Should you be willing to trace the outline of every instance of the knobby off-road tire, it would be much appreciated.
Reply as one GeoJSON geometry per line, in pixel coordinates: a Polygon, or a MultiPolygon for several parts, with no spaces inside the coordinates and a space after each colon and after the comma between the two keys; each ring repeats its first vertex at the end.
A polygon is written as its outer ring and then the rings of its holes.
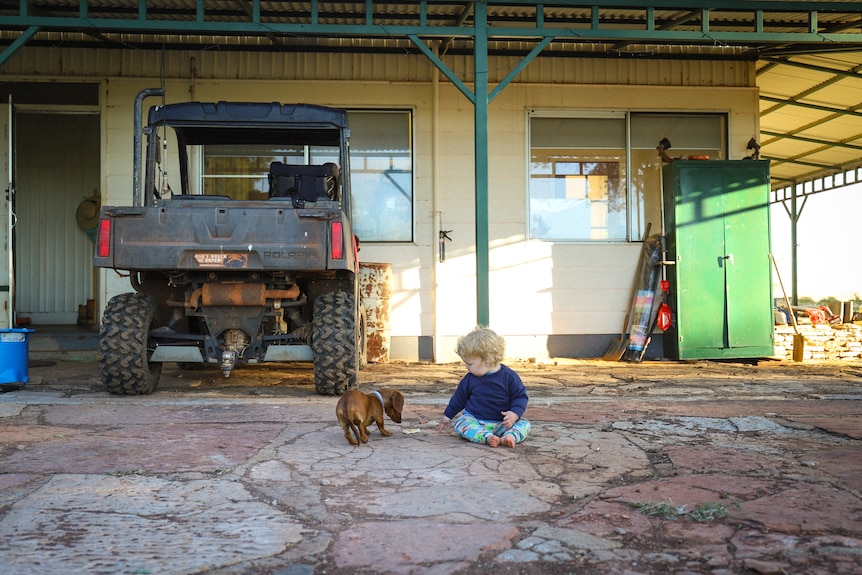
{"type": "Polygon", "coordinates": [[[127,293],[116,296],[109,301],[105,309],[101,326],[99,348],[100,352],[99,371],[102,383],[110,393],[121,395],[144,395],[152,393],[156,389],[163,364],[149,362],[152,350],[148,349],[149,331],[153,322],[156,310],[156,301],[151,297],[137,293],[127,293]]]}
{"type": "Polygon", "coordinates": [[[322,395],[342,395],[346,390],[358,388],[359,355],[357,349],[357,325],[356,308],[353,294],[342,291],[333,291],[321,294],[315,298],[313,306],[313,327],[311,348],[313,353],[314,379],[316,391],[322,395]]]}

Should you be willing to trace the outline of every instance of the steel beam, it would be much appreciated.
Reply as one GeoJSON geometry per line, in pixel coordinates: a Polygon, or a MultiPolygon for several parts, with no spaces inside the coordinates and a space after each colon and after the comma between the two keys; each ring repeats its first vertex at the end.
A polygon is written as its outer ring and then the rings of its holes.
{"type": "MultiPolygon", "coordinates": [[[[521,18],[517,26],[508,26],[508,20],[495,20],[481,29],[487,39],[568,38],[589,41],[707,44],[723,43],[751,45],[801,43],[832,48],[836,44],[862,44],[862,32],[849,32],[852,23],[843,23],[831,29],[821,24],[820,14],[836,13],[862,16],[860,2],[784,2],[778,10],[774,1],[741,1],[716,3],[712,0],[683,0],[679,1],[607,0],[588,3],[561,0],[548,5],[540,2],[495,0],[474,3],[484,5],[487,19],[488,6],[515,6],[535,11],[534,18],[521,18]],[[795,30],[771,32],[763,14],[770,12],[798,14],[804,23],[795,30]],[[549,22],[545,10],[575,8],[590,9],[589,17],[582,23],[549,22]],[[640,25],[622,26],[614,19],[602,19],[602,9],[643,9],[640,25]],[[739,29],[729,30],[720,16],[737,12],[751,16],[751,27],[733,23],[739,29]],[[676,10],[687,12],[683,17],[656,25],[656,10],[676,10]]],[[[198,0],[175,18],[165,17],[165,9],[158,13],[144,0],[138,0],[138,6],[118,13],[116,17],[94,17],[87,0],[78,0],[77,11],[73,5],[38,11],[23,0],[17,10],[7,10],[3,17],[4,27],[12,28],[49,27],[53,30],[97,30],[103,34],[117,32],[231,35],[236,34],[267,36],[272,34],[353,37],[405,37],[409,36],[475,38],[479,26],[438,24],[428,14],[428,2],[419,2],[419,14],[411,15],[416,23],[403,24],[405,16],[401,14],[391,18],[384,12],[375,13],[373,0],[365,0],[363,13],[350,14],[340,23],[321,23],[321,12],[318,0],[310,1],[307,10],[293,12],[295,22],[284,22],[271,15],[265,19],[259,0],[252,0],[250,10],[247,2],[237,2],[236,17],[228,18],[206,0],[198,0]]],[[[454,7],[464,3],[451,2],[454,7]]]]}
{"type": "Polygon", "coordinates": [[[0,67],[10,58],[14,55],[17,50],[28,42],[40,29],[38,26],[31,26],[26,30],[0,54],[0,67]]]}

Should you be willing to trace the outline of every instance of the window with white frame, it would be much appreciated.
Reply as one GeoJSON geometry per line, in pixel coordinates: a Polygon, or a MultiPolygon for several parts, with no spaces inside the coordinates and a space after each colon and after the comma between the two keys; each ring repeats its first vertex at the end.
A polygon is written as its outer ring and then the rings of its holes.
{"type": "Polygon", "coordinates": [[[530,150],[529,175],[529,238],[556,241],[623,241],[640,238],[648,221],[654,230],[659,229],[661,218],[661,162],[656,149],[663,137],[672,143],[668,153],[672,156],[724,159],[726,155],[726,118],[725,114],[641,113],[637,112],[568,114],[532,112],[529,118],[530,150]]]}
{"type": "Polygon", "coordinates": [[[353,230],[362,242],[411,242],[413,238],[413,208],[412,112],[402,110],[351,110],[347,113],[351,132],[351,167],[353,203],[353,230]]]}

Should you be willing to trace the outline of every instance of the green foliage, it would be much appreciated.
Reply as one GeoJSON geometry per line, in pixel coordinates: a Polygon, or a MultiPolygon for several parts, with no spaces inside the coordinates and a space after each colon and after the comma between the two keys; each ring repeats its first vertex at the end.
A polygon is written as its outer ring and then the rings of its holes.
{"type": "Polygon", "coordinates": [[[145,470],[133,468],[129,468],[131,469],[126,469],[110,472],[107,474],[116,477],[122,477],[135,475],[136,476],[146,476],[147,472],[145,470]]]}
{"type": "Polygon", "coordinates": [[[724,505],[712,503],[702,503],[697,505],[695,509],[688,514],[689,517],[695,521],[703,523],[715,521],[723,519],[727,516],[727,509],[724,505]]]}
{"type": "Polygon", "coordinates": [[[798,307],[816,307],[834,302],[838,302],[849,301],[853,303],[854,312],[858,312],[862,307],[862,294],[855,292],[850,299],[841,299],[834,296],[830,296],[816,300],[809,296],[800,296],[798,299],[798,307]]]}
{"type": "Polygon", "coordinates": [[[631,502],[629,505],[646,515],[669,520],[676,520],[678,516],[685,514],[685,509],[676,507],[670,503],[663,502],[644,501],[646,502],[631,502]]]}
{"type": "Polygon", "coordinates": [[[687,512],[685,506],[675,506],[671,503],[667,502],[661,502],[646,501],[642,502],[631,502],[629,505],[644,514],[650,516],[668,520],[676,520],[678,517],[686,515],[695,521],[703,523],[717,521],[727,517],[727,507],[720,504],[706,502],[698,504],[691,512],[687,512]]]}
{"type": "Polygon", "coordinates": [[[817,303],[817,305],[825,305],[828,303],[850,301],[854,303],[854,308],[858,308],[862,302],[862,296],[858,293],[854,293],[851,299],[840,299],[834,296],[829,296],[825,298],[820,299],[817,303]]]}

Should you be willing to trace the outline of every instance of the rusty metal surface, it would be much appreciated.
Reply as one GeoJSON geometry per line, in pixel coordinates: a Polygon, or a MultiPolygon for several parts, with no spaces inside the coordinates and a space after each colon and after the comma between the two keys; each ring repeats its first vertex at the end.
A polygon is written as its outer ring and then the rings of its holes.
{"type": "Polygon", "coordinates": [[[196,308],[201,302],[207,306],[264,306],[267,299],[295,299],[301,294],[297,286],[284,290],[268,290],[264,284],[206,284],[193,293],[191,299],[191,307],[196,308]]]}
{"type": "Polygon", "coordinates": [[[384,363],[389,361],[389,355],[391,338],[390,311],[392,265],[388,263],[361,262],[360,267],[360,296],[366,312],[367,358],[369,363],[384,363]]]}

